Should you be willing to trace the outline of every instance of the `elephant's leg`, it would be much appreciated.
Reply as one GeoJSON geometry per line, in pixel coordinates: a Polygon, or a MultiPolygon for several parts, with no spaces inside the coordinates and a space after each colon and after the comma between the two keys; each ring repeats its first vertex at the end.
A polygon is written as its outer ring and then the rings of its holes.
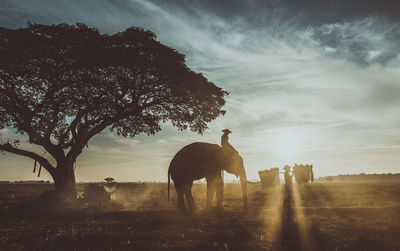
{"type": "Polygon", "coordinates": [[[185,188],[185,195],[188,205],[190,213],[191,212],[195,211],[196,209],[196,207],[193,196],[192,195],[191,190],[193,183],[186,185],[185,188]]]}
{"type": "Polygon", "coordinates": [[[223,197],[224,185],[223,178],[221,176],[217,176],[216,179],[216,188],[217,206],[218,208],[222,208],[223,204],[223,197]]]}
{"type": "Polygon", "coordinates": [[[208,208],[211,207],[213,200],[216,188],[216,181],[215,177],[206,177],[207,185],[207,206],[208,208]]]}
{"type": "Polygon", "coordinates": [[[180,186],[175,186],[177,194],[178,206],[178,210],[185,212],[186,212],[186,209],[184,203],[184,190],[185,186],[183,185],[178,185],[180,186]]]}

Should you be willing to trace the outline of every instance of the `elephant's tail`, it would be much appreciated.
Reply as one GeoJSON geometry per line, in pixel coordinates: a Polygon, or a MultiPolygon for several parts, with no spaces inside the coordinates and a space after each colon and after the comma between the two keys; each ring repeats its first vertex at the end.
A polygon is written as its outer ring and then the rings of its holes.
{"type": "Polygon", "coordinates": [[[170,169],[168,169],[168,202],[169,204],[170,194],[170,175],[171,177],[170,169]]]}
{"type": "Polygon", "coordinates": [[[313,183],[314,179],[314,174],[312,168],[311,170],[311,180],[313,183]]]}

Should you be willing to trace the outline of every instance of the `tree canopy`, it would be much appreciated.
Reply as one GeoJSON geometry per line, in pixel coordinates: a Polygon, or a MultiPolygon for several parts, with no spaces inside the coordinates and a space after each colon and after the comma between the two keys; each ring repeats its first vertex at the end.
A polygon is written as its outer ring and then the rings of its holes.
{"type": "MultiPolygon", "coordinates": [[[[156,40],[156,35],[152,32],[141,28],[133,27],[112,35],[102,34],[96,29],[82,24],[69,25],[65,24],[51,25],[28,24],[26,28],[16,30],[0,27],[0,128],[15,128],[17,132],[28,136],[30,143],[40,145],[59,162],[74,161],[91,138],[107,128],[119,135],[132,137],[140,133],[153,134],[161,130],[160,124],[168,120],[176,127],[182,130],[187,129],[200,133],[207,129],[207,123],[224,114],[225,97],[228,93],[209,81],[201,74],[193,71],[187,67],[184,55],[156,40]]],[[[0,143],[0,150],[11,152],[35,159],[51,173],[56,169],[39,156],[19,148],[10,142],[0,143]]]]}

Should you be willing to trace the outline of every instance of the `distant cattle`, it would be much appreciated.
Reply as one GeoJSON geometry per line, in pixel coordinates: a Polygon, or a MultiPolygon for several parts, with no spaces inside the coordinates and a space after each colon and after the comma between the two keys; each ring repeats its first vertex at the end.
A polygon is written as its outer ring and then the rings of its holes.
{"type": "Polygon", "coordinates": [[[313,182],[314,180],[313,165],[299,165],[295,164],[293,168],[293,172],[295,179],[296,183],[300,185],[304,183],[313,182]]]}
{"type": "Polygon", "coordinates": [[[270,188],[280,184],[279,175],[279,168],[272,168],[268,170],[263,170],[258,172],[260,179],[262,188],[270,188]]]}

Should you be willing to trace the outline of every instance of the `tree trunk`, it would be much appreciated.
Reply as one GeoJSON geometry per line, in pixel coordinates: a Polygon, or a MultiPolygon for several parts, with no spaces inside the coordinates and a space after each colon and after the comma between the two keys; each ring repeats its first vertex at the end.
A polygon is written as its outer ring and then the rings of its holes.
{"type": "Polygon", "coordinates": [[[59,163],[55,171],[55,177],[53,177],[55,184],[56,191],[60,199],[64,200],[65,199],[76,199],[77,196],[76,191],[76,184],[73,166],[73,162],[66,162],[62,163],[59,163]]]}

